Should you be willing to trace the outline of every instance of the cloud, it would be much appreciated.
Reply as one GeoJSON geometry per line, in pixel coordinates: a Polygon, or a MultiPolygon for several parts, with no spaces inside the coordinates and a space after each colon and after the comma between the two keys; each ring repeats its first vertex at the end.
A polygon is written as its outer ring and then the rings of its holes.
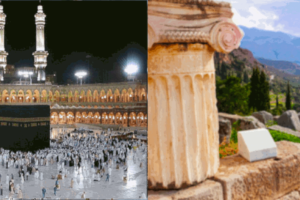
{"type": "Polygon", "coordinates": [[[247,8],[249,9],[247,10],[239,11],[235,8],[232,8],[233,14],[234,12],[233,21],[238,25],[240,25],[245,26],[249,28],[257,28],[272,31],[277,31],[281,30],[284,26],[282,24],[276,23],[279,18],[276,14],[269,11],[263,10],[259,10],[257,7],[251,6],[247,8]],[[239,13],[243,13],[244,16],[243,16],[239,13]]]}
{"type": "Polygon", "coordinates": [[[233,20],[237,25],[241,25],[250,28],[255,28],[259,29],[272,31],[276,32],[278,31],[286,33],[295,36],[300,37],[300,22],[296,19],[300,19],[300,14],[297,8],[299,8],[300,4],[300,0],[214,0],[217,1],[225,1],[231,3],[233,14],[234,12],[233,20]]]}
{"type": "MultiPolygon", "coordinates": [[[[299,2],[299,0],[225,0],[226,1],[226,2],[230,2],[232,5],[235,4],[237,4],[246,7],[250,5],[254,5],[258,6],[262,5],[266,5],[268,4],[274,6],[280,6],[280,7],[285,5],[291,2],[299,2]]],[[[214,1],[224,1],[224,0],[216,0],[214,1]]]]}

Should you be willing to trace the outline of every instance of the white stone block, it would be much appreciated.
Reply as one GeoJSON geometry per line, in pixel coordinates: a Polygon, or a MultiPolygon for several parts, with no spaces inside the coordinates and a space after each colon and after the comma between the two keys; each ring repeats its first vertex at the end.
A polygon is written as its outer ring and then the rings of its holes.
{"type": "Polygon", "coordinates": [[[249,161],[251,162],[265,159],[275,157],[277,156],[277,147],[271,135],[267,129],[261,128],[263,129],[256,129],[244,131],[239,131],[238,134],[238,146],[239,154],[249,161]]]}

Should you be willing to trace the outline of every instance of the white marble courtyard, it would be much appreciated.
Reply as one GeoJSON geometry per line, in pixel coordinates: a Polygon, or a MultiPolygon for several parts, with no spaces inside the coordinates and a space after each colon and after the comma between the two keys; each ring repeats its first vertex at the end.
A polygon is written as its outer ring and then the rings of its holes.
{"type": "MultiPolygon", "coordinates": [[[[136,161],[133,160],[133,150],[129,153],[128,158],[127,182],[123,182],[124,171],[121,166],[120,169],[116,169],[116,164],[113,162],[112,172],[109,183],[105,181],[106,176],[103,176],[99,182],[92,180],[91,165],[85,166],[85,168],[80,170],[80,174],[78,176],[78,171],[74,171],[74,167],[65,167],[69,172],[66,178],[58,181],[61,187],[56,193],[56,197],[54,194],[54,190],[55,180],[51,179],[51,175],[57,175],[59,171],[56,162],[52,165],[46,166],[39,166],[39,171],[43,173],[44,180],[36,179],[33,174],[29,176],[29,180],[21,184],[21,179],[18,174],[18,169],[12,167],[7,169],[0,164],[1,183],[3,187],[3,196],[0,196],[0,199],[8,199],[9,195],[9,186],[6,182],[6,176],[8,173],[11,179],[12,172],[14,176],[15,186],[19,183],[24,199],[42,198],[42,188],[45,187],[47,191],[46,192],[45,199],[80,199],[83,192],[85,191],[85,198],[96,199],[137,199],[143,194],[141,193],[147,194],[147,152],[142,153],[139,148],[137,151],[136,161]],[[74,182],[73,188],[70,188],[71,182],[71,178],[73,178],[74,182]],[[141,169],[140,165],[141,161],[143,165],[141,169]]],[[[18,198],[18,194],[14,194],[13,198],[18,198]]]]}

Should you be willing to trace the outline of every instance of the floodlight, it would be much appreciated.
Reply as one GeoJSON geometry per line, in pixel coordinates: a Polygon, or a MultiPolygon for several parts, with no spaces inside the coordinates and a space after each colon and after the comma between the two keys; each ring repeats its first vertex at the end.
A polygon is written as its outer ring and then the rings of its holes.
{"type": "Polygon", "coordinates": [[[18,75],[20,76],[24,76],[22,77],[26,78],[30,77],[30,84],[32,84],[31,75],[33,75],[33,72],[31,71],[18,71],[18,75]]]}
{"type": "Polygon", "coordinates": [[[87,75],[87,73],[83,71],[81,71],[76,73],[75,72],[75,76],[79,77],[77,78],[82,78],[87,75]]]}
{"type": "Polygon", "coordinates": [[[82,78],[87,75],[87,72],[83,71],[78,71],[80,72],[76,72],[75,75],[76,76],[80,79],[80,82],[82,86],[82,78]]]}
{"type": "Polygon", "coordinates": [[[127,65],[127,67],[125,68],[125,72],[130,75],[136,73],[138,70],[138,66],[133,64],[131,64],[127,65]]]}

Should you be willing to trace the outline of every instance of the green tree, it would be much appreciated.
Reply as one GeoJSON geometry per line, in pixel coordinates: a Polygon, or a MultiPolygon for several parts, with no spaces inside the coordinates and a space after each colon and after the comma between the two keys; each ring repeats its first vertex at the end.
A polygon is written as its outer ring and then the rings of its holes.
{"type": "Polygon", "coordinates": [[[259,93],[260,95],[259,80],[259,70],[256,66],[256,68],[253,68],[253,72],[251,77],[250,80],[250,87],[249,104],[249,109],[253,111],[258,110],[260,102],[259,93]]]}
{"type": "Polygon", "coordinates": [[[286,109],[289,110],[291,109],[291,101],[290,90],[290,86],[289,81],[287,85],[286,99],[285,106],[286,104],[286,109]]]}
{"type": "MultiPolygon", "coordinates": [[[[237,72],[237,77],[241,80],[243,80],[242,73],[243,72],[237,72]]],[[[242,84],[242,81],[241,82],[242,84]]]]}
{"type": "Polygon", "coordinates": [[[276,96],[276,109],[278,109],[279,105],[278,94],[276,96]]]}
{"type": "Polygon", "coordinates": [[[240,114],[245,115],[249,113],[248,106],[248,99],[250,91],[249,89],[249,85],[248,84],[244,85],[241,85],[240,82],[241,81],[238,77],[232,76],[228,76],[225,80],[221,80],[217,79],[216,90],[218,103],[217,104],[218,109],[220,112],[224,112],[234,114],[240,114]]]}
{"type": "Polygon", "coordinates": [[[228,68],[227,64],[223,62],[221,65],[220,76],[222,80],[226,79],[227,75],[227,68],[228,68]]]}
{"type": "Polygon", "coordinates": [[[258,110],[270,110],[270,104],[269,87],[269,83],[266,78],[266,73],[265,75],[264,71],[262,71],[260,72],[259,83],[259,94],[258,92],[259,98],[259,103],[257,109],[258,110]]]}
{"type": "Polygon", "coordinates": [[[247,73],[248,72],[244,71],[244,75],[243,79],[244,77],[244,82],[247,83],[249,82],[249,78],[247,73]]]}

